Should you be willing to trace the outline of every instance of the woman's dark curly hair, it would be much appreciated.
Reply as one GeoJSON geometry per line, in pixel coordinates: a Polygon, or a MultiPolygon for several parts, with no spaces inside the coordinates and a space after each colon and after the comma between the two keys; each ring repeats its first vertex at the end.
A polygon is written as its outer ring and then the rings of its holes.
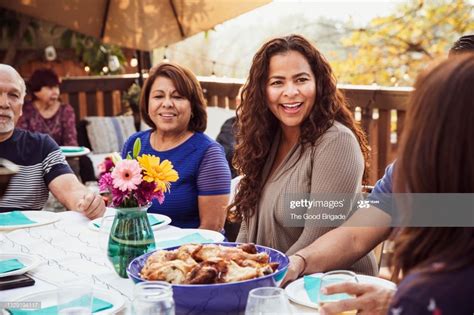
{"type": "Polygon", "coordinates": [[[289,36],[272,39],[263,45],[254,57],[249,73],[249,77],[243,89],[241,105],[237,109],[237,123],[238,129],[236,150],[233,163],[239,173],[244,175],[240,181],[238,191],[230,207],[233,220],[248,219],[255,214],[263,185],[262,171],[266,162],[275,133],[279,128],[279,122],[270,110],[267,104],[266,87],[268,79],[270,59],[277,54],[284,54],[290,51],[300,52],[306,59],[310,66],[316,80],[316,98],[315,105],[309,115],[302,123],[299,142],[305,147],[309,144],[314,145],[319,138],[337,121],[351,129],[359,142],[365,161],[364,179],[367,174],[369,150],[365,135],[354,119],[343,94],[336,88],[336,80],[329,64],[317,49],[306,39],[299,35],[289,35],[289,36]]]}

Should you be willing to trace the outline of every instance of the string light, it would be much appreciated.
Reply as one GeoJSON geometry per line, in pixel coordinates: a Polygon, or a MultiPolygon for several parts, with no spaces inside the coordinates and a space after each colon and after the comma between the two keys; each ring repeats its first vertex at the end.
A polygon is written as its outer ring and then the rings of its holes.
{"type": "Polygon", "coordinates": [[[169,60],[166,55],[167,47],[169,46],[165,46],[164,49],[163,58],[163,62],[169,62],[169,60]]]}
{"type": "Polygon", "coordinates": [[[212,69],[211,76],[215,77],[216,76],[215,71],[215,66],[216,62],[214,61],[212,61],[212,69]]]}
{"type": "Polygon", "coordinates": [[[136,57],[132,57],[134,58],[131,58],[130,62],[130,66],[132,67],[136,67],[138,65],[138,61],[136,57]]]}
{"type": "Polygon", "coordinates": [[[86,72],[90,72],[90,67],[89,66],[85,66],[84,69],[86,72]]]}

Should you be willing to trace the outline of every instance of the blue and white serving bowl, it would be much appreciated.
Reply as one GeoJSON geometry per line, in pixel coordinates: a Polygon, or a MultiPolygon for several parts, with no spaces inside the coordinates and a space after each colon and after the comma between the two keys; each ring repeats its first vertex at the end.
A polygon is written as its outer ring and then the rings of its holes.
{"type": "MultiPolygon", "coordinates": [[[[173,295],[176,306],[176,314],[204,314],[221,313],[234,314],[245,310],[248,295],[250,290],[260,287],[278,287],[282,281],[287,271],[289,263],[289,259],[286,255],[279,251],[268,247],[256,245],[257,253],[266,252],[269,256],[269,262],[275,262],[279,263],[278,269],[273,273],[258,278],[237,282],[217,284],[191,284],[181,285],[173,284],[173,295]]],[[[141,278],[139,274],[147,259],[154,252],[150,252],[134,259],[127,268],[128,277],[136,283],[146,281],[141,278]]],[[[235,247],[241,243],[228,242],[213,243],[213,244],[231,247],[235,247]]],[[[174,250],[180,246],[166,248],[166,250],[174,250]]]]}

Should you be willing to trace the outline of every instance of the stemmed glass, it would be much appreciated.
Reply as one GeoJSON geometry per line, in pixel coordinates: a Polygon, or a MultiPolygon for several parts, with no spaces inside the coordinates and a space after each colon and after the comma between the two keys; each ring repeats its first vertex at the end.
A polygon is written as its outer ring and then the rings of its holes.
{"type": "Polygon", "coordinates": [[[245,315],[252,315],[275,314],[283,314],[287,315],[292,313],[285,291],[283,289],[275,287],[262,287],[251,290],[248,297],[245,315]]]}
{"type": "MultiPolygon", "coordinates": [[[[321,280],[319,296],[319,305],[322,306],[325,304],[340,301],[354,297],[346,293],[328,294],[328,295],[323,293],[322,290],[324,288],[335,284],[348,282],[353,283],[358,283],[357,275],[353,272],[344,270],[338,270],[325,273],[322,277],[321,280]]],[[[341,313],[341,315],[353,315],[357,314],[357,310],[352,310],[350,311],[346,311],[341,313]]]]}

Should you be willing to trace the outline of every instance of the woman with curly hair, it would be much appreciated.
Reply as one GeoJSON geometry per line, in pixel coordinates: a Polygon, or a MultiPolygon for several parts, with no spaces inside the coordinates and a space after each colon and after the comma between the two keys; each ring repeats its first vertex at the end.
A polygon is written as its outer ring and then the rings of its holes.
{"type": "MultiPolygon", "coordinates": [[[[342,221],[318,220],[322,214],[334,215],[340,218],[348,217],[354,197],[361,189],[362,180],[369,153],[365,135],[355,121],[343,96],[336,86],[336,80],[327,61],[309,41],[297,34],[273,39],[264,44],[254,57],[249,76],[242,93],[242,102],[237,111],[238,136],[234,164],[242,176],[234,201],[229,207],[242,222],[237,241],[252,242],[281,250],[290,256],[290,272],[298,271],[298,275],[305,273],[306,259],[299,251],[309,245],[316,239],[343,222],[342,221]],[[308,205],[299,208],[299,213],[304,220],[293,220],[293,207],[302,196],[310,200],[323,197],[329,202],[336,198],[345,199],[343,207],[336,208],[308,205]]],[[[351,267],[356,272],[374,275],[377,270],[374,256],[370,254],[362,258],[351,267]]]]}

